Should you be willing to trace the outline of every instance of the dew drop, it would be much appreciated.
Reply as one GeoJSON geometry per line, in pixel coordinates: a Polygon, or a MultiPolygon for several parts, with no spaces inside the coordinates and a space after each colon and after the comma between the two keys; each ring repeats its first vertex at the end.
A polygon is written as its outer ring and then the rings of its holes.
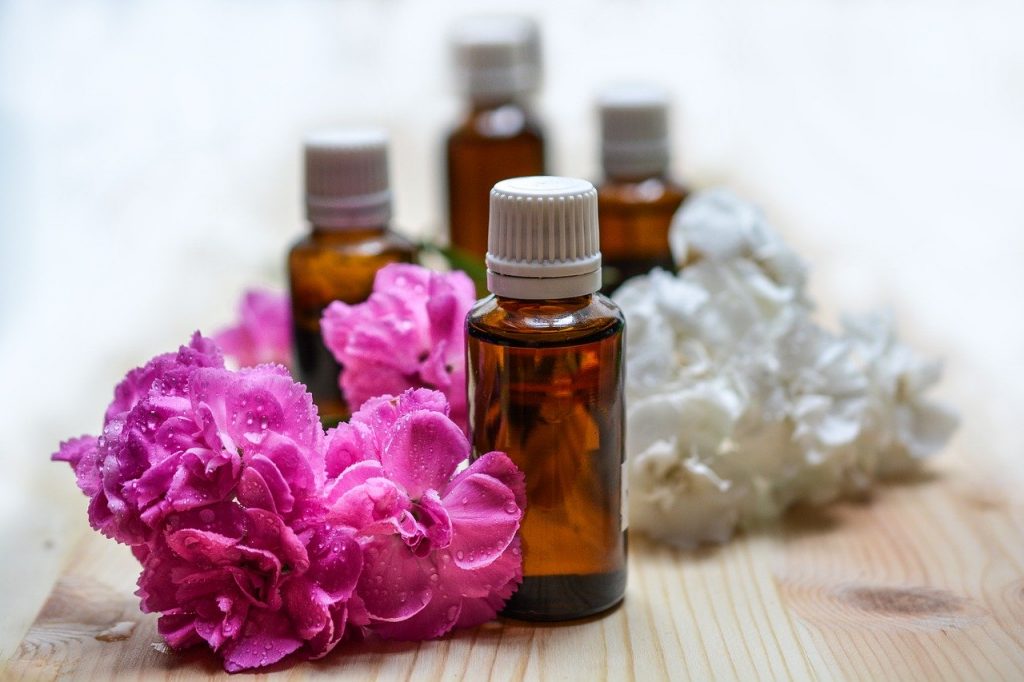
{"type": "Polygon", "coordinates": [[[457,560],[461,561],[464,559],[465,555],[463,551],[461,550],[457,550],[456,555],[457,560]]]}

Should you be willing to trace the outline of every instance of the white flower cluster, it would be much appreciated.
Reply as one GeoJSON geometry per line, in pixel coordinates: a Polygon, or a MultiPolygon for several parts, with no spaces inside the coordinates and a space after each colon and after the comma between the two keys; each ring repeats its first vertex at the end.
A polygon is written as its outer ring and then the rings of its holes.
{"type": "Polygon", "coordinates": [[[659,270],[626,282],[614,295],[627,317],[627,420],[631,526],[656,539],[684,547],[728,540],[736,527],[774,518],[795,502],[823,503],[868,487],[876,478],[905,472],[942,447],[957,426],[955,413],[925,399],[926,390],[940,379],[941,365],[920,359],[894,337],[892,321],[882,315],[845,320],[841,336],[816,326],[805,292],[806,268],[754,208],[727,191],[717,190],[692,197],[674,219],[670,238],[676,262],[686,264],[678,275],[659,270]]]}

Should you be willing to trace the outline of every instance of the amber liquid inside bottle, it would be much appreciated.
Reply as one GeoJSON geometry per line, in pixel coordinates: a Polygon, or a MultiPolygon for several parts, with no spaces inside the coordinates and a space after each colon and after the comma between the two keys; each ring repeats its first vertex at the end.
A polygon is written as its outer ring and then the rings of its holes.
{"type": "Polygon", "coordinates": [[[383,227],[348,229],[321,229],[314,227],[313,231],[295,244],[289,252],[288,263],[292,305],[296,377],[308,387],[318,408],[321,420],[326,427],[348,418],[349,411],[338,384],[340,366],[324,344],[320,332],[320,320],[324,309],[335,300],[353,304],[365,301],[370,295],[376,272],[385,265],[396,262],[411,262],[415,256],[415,247],[408,241],[383,227]]]}
{"type": "Polygon", "coordinates": [[[612,607],[623,598],[626,581],[626,538],[622,512],[622,467],[624,454],[623,347],[624,320],[620,311],[601,294],[546,301],[527,301],[492,296],[479,302],[468,317],[469,405],[474,457],[493,450],[506,452],[526,475],[527,505],[521,529],[525,580],[503,611],[504,616],[529,620],[563,620],[587,616],[612,607]]]}
{"type": "Polygon", "coordinates": [[[449,135],[446,148],[450,237],[451,245],[481,259],[487,251],[487,233],[490,191],[494,184],[506,178],[544,174],[544,142],[540,127],[523,107],[513,101],[497,104],[475,105],[466,120],[449,135]]]}
{"type": "Polygon", "coordinates": [[[676,269],[669,246],[668,233],[673,216],[688,194],[688,190],[662,177],[641,179],[610,179],[598,188],[598,200],[600,220],[600,239],[602,255],[602,293],[609,295],[628,278],[647,273],[656,266],[671,271],[676,269]]]}

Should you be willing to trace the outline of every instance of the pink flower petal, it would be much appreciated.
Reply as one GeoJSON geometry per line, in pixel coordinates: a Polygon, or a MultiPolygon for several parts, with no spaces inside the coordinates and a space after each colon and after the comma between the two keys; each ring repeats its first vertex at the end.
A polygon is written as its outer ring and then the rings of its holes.
{"type": "Polygon", "coordinates": [[[319,598],[319,591],[315,584],[303,578],[297,578],[288,582],[283,591],[284,605],[299,637],[305,641],[314,638],[324,629],[331,626],[331,622],[328,604],[319,598]]]}
{"type": "Polygon", "coordinates": [[[287,655],[296,651],[303,645],[303,641],[295,635],[288,619],[281,613],[268,612],[249,619],[245,627],[245,631],[241,637],[233,640],[224,646],[223,653],[225,671],[234,672],[268,666],[279,661],[287,655]]]}
{"type": "MultiPolygon", "coordinates": [[[[327,519],[332,523],[358,529],[364,534],[394,532],[396,519],[406,514],[411,505],[408,498],[396,484],[385,478],[371,478],[365,482],[338,495],[330,505],[327,519]]],[[[354,474],[369,471],[370,467],[361,463],[352,467],[354,474]]]]}
{"type": "Polygon", "coordinates": [[[371,618],[382,621],[401,621],[409,618],[424,608],[430,600],[431,592],[429,576],[430,572],[430,562],[413,556],[408,548],[400,539],[394,536],[374,536],[365,547],[364,565],[357,589],[371,618]]]}
{"type": "Polygon", "coordinates": [[[464,479],[477,474],[485,474],[500,481],[513,492],[517,506],[524,511],[527,503],[526,497],[525,475],[504,452],[489,452],[475,459],[471,466],[459,473],[452,481],[449,488],[456,486],[464,479]]]}
{"type": "Polygon", "coordinates": [[[516,502],[514,494],[505,484],[485,474],[475,473],[462,478],[447,491],[443,500],[451,518],[453,536],[449,548],[453,554],[455,563],[461,568],[478,568],[492,562],[502,554],[517,532],[523,512],[516,502]]]}
{"type": "MultiPolygon", "coordinates": [[[[259,508],[277,514],[278,510],[274,495],[270,486],[258,467],[249,466],[243,470],[238,487],[238,501],[247,508],[259,508]]],[[[290,508],[294,501],[287,489],[287,485],[277,471],[278,479],[274,481],[279,496],[285,496],[290,508]]]]}
{"type": "Polygon", "coordinates": [[[98,494],[101,488],[101,482],[99,470],[97,466],[98,450],[97,437],[85,435],[61,443],[58,451],[51,456],[52,461],[64,461],[69,463],[75,472],[78,486],[86,496],[91,496],[98,494]]]}
{"type": "Polygon", "coordinates": [[[200,643],[202,639],[198,636],[195,626],[195,618],[193,614],[181,613],[177,609],[164,613],[158,620],[158,632],[172,649],[181,650],[200,643]]]}
{"type": "Polygon", "coordinates": [[[399,418],[412,412],[429,411],[447,415],[449,410],[448,402],[444,394],[438,391],[425,389],[409,389],[395,395],[381,394],[365,402],[362,406],[351,418],[352,422],[366,425],[375,436],[376,446],[374,456],[379,458],[384,446],[385,437],[394,427],[399,418]]]}
{"type": "Polygon", "coordinates": [[[403,485],[411,498],[418,499],[428,489],[441,490],[445,485],[458,465],[469,456],[469,443],[460,428],[444,415],[430,411],[417,411],[402,417],[396,422],[392,437],[381,456],[381,462],[390,478],[403,485]]]}
{"type": "Polygon", "coordinates": [[[325,470],[328,478],[335,478],[353,464],[369,459],[377,459],[377,443],[373,433],[367,425],[357,422],[347,423],[343,422],[328,432],[325,447],[325,470]]]}
{"type": "Polygon", "coordinates": [[[424,300],[428,294],[433,274],[429,269],[410,264],[396,263],[387,266],[378,270],[375,276],[374,291],[394,291],[405,292],[410,298],[424,300]]]}
{"type": "Polygon", "coordinates": [[[461,352],[464,335],[467,305],[472,306],[476,299],[476,291],[474,283],[464,272],[455,271],[444,275],[434,275],[429,281],[429,299],[426,305],[431,327],[431,337],[435,342],[444,341],[461,352]]]}
{"type": "Polygon", "coordinates": [[[362,569],[363,552],[351,529],[325,527],[319,531],[310,544],[312,561],[307,576],[323,594],[324,598],[332,604],[349,598],[355,589],[362,569]]]}
{"type": "Polygon", "coordinates": [[[282,563],[294,571],[305,572],[309,567],[309,561],[308,554],[304,545],[291,528],[286,525],[280,517],[275,514],[259,509],[247,509],[246,513],[249,519],[248,533],[246,539],[246,544],[254,548],[263,549],[273,552],[275,556],[280,557],[282,563]]]}
{"type": "Polygon", "coordinates": [[[437,593],[421,611],[407,618],[393,622],[374,623],[372,627],[374,634],[386,639],[415,641],[438,638],[448,632],[457,624],[462,608],[462,599],[456,595],[437,593]]]}
{"type": "Polygon", "coordinates": [[[292,345],[292,326],[290,300],[286,293],[267,290],[252,289],[245,292],[239,306],[239,319],[236,325],[218,332],[213,338],[226,354],[234,358],[240,367],[250,367],[265,363],[275,363],[287,366],[291,363],[292,345]]]}

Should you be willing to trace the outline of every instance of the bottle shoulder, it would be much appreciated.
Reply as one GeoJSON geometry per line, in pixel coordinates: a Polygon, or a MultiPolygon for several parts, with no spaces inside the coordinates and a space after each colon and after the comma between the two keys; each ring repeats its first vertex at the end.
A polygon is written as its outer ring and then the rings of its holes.
{"type": "Polygon", "coordinates": [[[606,179],[597,186],[599,206],[611,207],[622,205],[649,204],[654,205],[679,205],[689,196],[689,188],[667,177],[653,177],[651,178],[632,180],[606,179]]]}
{"type": "Polygon", "coordinates": [[[508,103],[491,108],[479,109],[468,112],[449,134],[447,143],[501,141],[515,139],[542,142],[544,135],[542,125],[530,109],[518,103],[508,103]]]}
{"type": "Polygon", "coordinates": [[[597,341],[623,333],[625,317],[617,305],[603,294],[596,293],[589,296],[550,300],[526,300],[505,298],[491,295],[477,302],[467,317],[467,330],[471,336],[503,345],[534,347],[573,345],[597,341]]]}
{"type": "Polygon", "coordinates": [[[309,232],[294,241],[289,253],[296,254],[322,252],[331,253],[372,255],[388,253],[415,255],[416,245],[398,232],[389,229],[372,231],[342,230],[329,231],[325,230],[309,232]]]}

